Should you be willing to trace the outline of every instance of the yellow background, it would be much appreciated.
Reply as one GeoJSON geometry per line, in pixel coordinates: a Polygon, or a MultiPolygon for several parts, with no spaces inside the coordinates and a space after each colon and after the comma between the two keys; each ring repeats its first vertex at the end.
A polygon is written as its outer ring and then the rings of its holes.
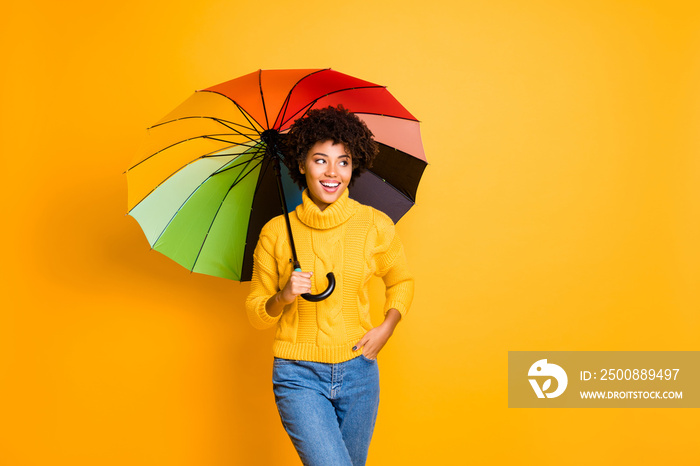
{"type": "Polygon", "coordinates": [[[697,464],[697,414],[696,410],[646,409],[517,410],[507,408],[507,350],[699,350],[700,163],[697,126],[700,121],[700,12],[694,2],[630,1],[383,1],[327,2],[142,1],[66,2],[28,0],[3,4],[0,133],[2,157],[2,306],[0,325],[0,465],[160,465],[299,464],[278,419],[270,386],[272,333],[253,330],[241,307],[249,285],[192,274],[150,249],[135,220],[126,216],[126,170],[146,129],[195,91],[261,68],[330,68],[383,84],[420,119],[429,162],[415,207],[398,225],[419,285],[412,309],[380,356],[382,401],[369,464],[697,464]]]}

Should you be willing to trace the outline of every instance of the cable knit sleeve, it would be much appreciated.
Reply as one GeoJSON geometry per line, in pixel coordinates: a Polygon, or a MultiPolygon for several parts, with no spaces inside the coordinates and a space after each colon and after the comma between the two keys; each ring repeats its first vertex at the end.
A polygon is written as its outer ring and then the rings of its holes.
{"type": "Polygon", "coordinates": [[[265,329],[271,327],[280,319],[281,315],[273,317],[268,314],[265,307],[268,300],[279,291],[278,286],[279,281],[277,264],[274,254],[276,237],[269,222],[262,230],[253,257],[254,262],[250,293],[246,300],[246,309],[248,317],[254,328],[265,329]]]}
{"type": "Polygon", "coordinates": [[[389,309],[396,308],[403,317],[407,313],[412,302],[414,293],[414,279],[408,267],[403,245],[395,230],[395,226],[389,217],[380,212],[376,211],[375,224],[377,231],[377,243],[375,260],[377,267],[376,274],[383,278],[386,288],[386,299],[384,309],[384,315],[389,309]]]}

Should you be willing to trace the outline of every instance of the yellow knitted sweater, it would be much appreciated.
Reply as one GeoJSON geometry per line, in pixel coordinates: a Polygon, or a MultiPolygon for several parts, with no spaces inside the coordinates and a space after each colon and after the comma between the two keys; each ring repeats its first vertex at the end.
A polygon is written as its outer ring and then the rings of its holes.
{"type": "Polygon", "coordinates": [[[283,216],[275,217],[263,227],[255,252],[251,291],[246,301],[248,317],[254,327],[262,329],[277,325],[273,351],[275,357],[330,363],[342,362],[356,357],[361,351],[353,352],[352,348],[372,326],[369,311],[368,283],[373,274],[382,277],[386,286],[386,298],[384,313],[393,307],[405,316],[413,298],[414,282],[407,266],[403,247],[390,218],[380,211],[350,199],[347,188],[339,199],[321,211],[304,191],[302,204],[289,214],[299,261],[304,271],[312,271],[312,293],[319,293],[327,287],[326,273],[333,271],[336,278],[336,289],[330,297],[317,303],[298,298],[278,316],[272,317],[266,312],[265,303],[286,284],[293,270],[291,250],[283,216]]]}

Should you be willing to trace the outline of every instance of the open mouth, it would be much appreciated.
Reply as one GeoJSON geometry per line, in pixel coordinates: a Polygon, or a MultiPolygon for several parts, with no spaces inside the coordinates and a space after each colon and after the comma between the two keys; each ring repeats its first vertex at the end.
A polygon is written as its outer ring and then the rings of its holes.
{"type": "Polygon", "coordinates": [[[333,189],[337,188],[340,184],[339,182],[320,182],[320,184],[326,188],[333,189]]]}

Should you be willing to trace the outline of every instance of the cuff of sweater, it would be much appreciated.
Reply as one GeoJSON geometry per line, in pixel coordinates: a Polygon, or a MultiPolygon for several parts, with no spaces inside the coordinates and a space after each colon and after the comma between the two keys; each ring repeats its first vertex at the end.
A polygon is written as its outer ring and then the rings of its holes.
{"type": "Polygon", "coordinates": [[[408,311],[408,307],[403,304],[404,303],[398,302],[394,302],[390,303],[386,303],[383,313],[385,317],[386,315],[391,308],[396,309],[400,314],[402,318],[406,315],[408,311]]]}
{"type": "Polygon", "coordinates": [[[256,328],[261,329],[265,329],[271,327],[276,324],[281,317],[282,313],[280,315],[273,317],[268,314],[265,308],[265,302],[262,302],[259,306],[255,315],[255,319],[250,319],[252,324],[256,328]]]}

